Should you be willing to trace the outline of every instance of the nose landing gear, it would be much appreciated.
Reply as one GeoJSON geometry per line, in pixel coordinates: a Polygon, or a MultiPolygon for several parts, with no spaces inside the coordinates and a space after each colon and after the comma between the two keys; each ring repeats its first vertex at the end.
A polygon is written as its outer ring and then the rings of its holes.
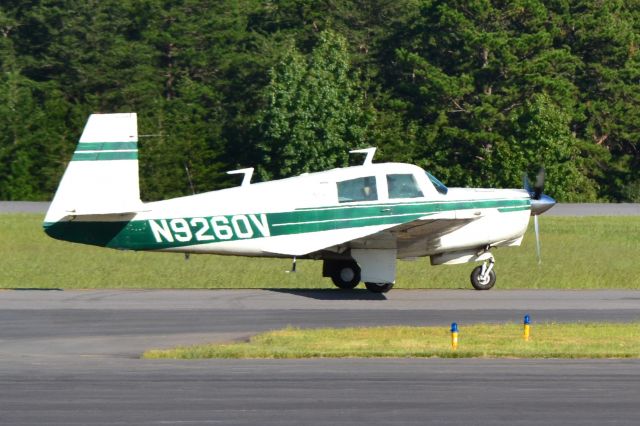
{"type": "Polygon", "coordinates": [[[496,280],[496,274],[493,269],[495,262],[495,260],[492,255],[489,260],[484,262],[483,264],[474,268],[470,276],[470,280],[473,287],[477,290],[488,290],[492,288],[495,284],[496,280]]]}

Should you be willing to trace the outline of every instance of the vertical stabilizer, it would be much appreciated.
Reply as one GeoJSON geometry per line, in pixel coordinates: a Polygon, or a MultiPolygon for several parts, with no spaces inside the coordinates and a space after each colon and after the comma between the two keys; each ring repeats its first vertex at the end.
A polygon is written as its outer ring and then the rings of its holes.
{"type": "Polygon", "coordinates": [[[64,174],[44,222],[50,223],[56,222],[67,216],[96,214],[100,215],[137,212],[143,206],[140,200],[138,168],[138,146],[137,115],[133,113],[120,113],[116,114],[92,114],[88,120],[72,158],[64,174]]]}

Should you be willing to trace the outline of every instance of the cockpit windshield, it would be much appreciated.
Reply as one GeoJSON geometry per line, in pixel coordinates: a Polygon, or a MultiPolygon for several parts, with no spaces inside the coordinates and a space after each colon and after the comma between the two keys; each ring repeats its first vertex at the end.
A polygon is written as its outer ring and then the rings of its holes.
{"type": "Polygon", "coordinates": [[[434,186],[438,192],[444,195],[446,195],[448,191],[448,188],[439,180],[431,174],[430,173],[425,171],[425,172],[427,176],[434,186]]]}

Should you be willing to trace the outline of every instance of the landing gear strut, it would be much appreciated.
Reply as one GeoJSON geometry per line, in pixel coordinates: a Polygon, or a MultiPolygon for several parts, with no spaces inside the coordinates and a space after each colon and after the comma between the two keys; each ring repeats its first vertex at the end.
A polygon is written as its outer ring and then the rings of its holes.
{"type": "Polygon", "coordinates": [[[474,268],[471,274],[470,278],[472,286],[477,290],[488,290],[492,288],[495,284],[496,280],[496,274],[493,269],[495,262],[494,258],[492,257],[487,261],[486,261],[481,265],[474,268]]]}

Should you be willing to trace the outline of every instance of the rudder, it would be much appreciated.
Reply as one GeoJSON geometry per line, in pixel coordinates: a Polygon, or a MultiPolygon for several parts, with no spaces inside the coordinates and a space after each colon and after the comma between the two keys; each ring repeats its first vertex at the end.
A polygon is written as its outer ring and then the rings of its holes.
{"type": "Polygon", "coordinates": [[[142,206],[139,189],[138,162],[138,137],[136,113],[118,113],[116,114],[92,114],[88,119],[81,137],[71,160],[63,176],[45,219],[45,223],[54,223],[67,216],[86,215],[105,215],[138,212],[142,206]]]}

